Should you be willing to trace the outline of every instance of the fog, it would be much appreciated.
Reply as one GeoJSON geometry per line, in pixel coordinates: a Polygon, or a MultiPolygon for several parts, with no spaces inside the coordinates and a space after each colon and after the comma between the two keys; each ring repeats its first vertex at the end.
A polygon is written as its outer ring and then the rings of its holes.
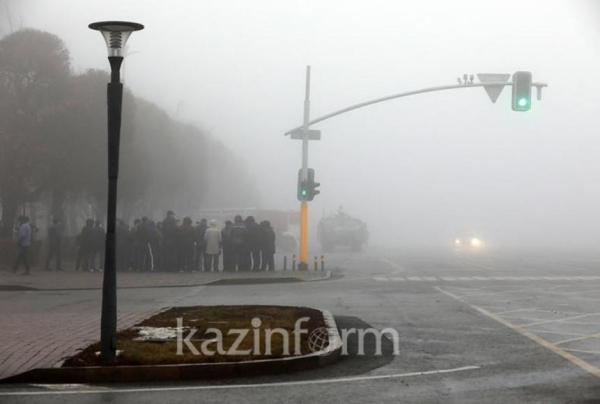
{"type": "Polygon", "coordinates": [[[305,65],[312,66],[311,117],[317,117],[353,104],[405,91],[454,83],[462,74],[532,72],[534,80],[549,83],[541,101],[535,100],[529,113],[512,112],[508,87],[493,105],[482,88],[461,89],[400,99],[358,110],[313,126],[322,131],[322,140],[310,143],[309,166],[315,169],[322,191],[310,205],[313,228],[319,218],[342,205],[347,213],[367,221],[373,244],[445,246],[468,225],[494,247],[555,247],[593,249],[600,245],[598,210],[600,203],[600,123],[598,119],[600,86],[600,7],[592,0],[510,0],[499,2],[426,0],[422,1],[155,1],[3,0],[2,34],[30,26],[62,37],[71,53],[72,68],[81,74],[89,68],[108,70],[105,46],[98,33],[86,28],[93,21],[118,20],[141,22],[147,27],[130,38],[123,82],[133,93],[165,109],[172,118],[196,126],[230,148],[246,165],[260,195],[259,208],[297,210],[296,180],[301,161],[301,144],[282,135],[302,122],[305,65]]]}

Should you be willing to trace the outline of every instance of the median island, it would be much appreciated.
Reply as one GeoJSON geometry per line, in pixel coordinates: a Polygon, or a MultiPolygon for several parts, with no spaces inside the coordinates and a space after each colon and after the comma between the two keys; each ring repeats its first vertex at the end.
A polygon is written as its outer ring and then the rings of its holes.
{"type": "Polygon", "coordinates": [[[145,320],[130,328],[120,331],[117,336],[117,359],[110,363],[102,362],[99,353],[101,344],[95,343],[64,362],[63,367],[126,366],[202,364],[228,363],[291,358],[309,355],[326,349],[329,344],[328,325],[325,320],[322,311],[310,308],[281,306],[196,306],[170,308],[145,320]]]}

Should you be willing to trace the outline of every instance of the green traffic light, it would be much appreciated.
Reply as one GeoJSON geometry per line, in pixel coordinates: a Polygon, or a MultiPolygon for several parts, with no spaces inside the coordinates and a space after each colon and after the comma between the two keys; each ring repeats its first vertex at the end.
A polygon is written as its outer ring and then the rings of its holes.
{"type": "Polygon", "coordinates": [[[521,98],[520,100],[519,98],[518,104],[520,107],[524,107],[527,106],[528,102],[529,101],[525,98],[521,98]]]}

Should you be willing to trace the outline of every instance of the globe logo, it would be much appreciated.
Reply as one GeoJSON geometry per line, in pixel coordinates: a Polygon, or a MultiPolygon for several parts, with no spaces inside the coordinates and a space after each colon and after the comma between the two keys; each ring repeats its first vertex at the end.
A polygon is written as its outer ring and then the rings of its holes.
{"type": "Polygon", "coordinates": [[[327,327],[319,327],[314,330],[309,334],[308,343],[309,349],[313,352],[317,352],[322,350],[326,348],[329,344],[329,335],[327,327]]]}

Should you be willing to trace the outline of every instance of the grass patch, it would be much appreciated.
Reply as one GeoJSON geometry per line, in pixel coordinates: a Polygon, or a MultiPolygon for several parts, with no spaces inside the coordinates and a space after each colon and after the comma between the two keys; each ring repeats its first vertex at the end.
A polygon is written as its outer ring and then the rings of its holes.
{"type": "Polygon", "coordinates": [[[128,329],[119,332],[117,338],[119,355],[113,363],[102,363],[97,353],[100,349],[100,343],[93,344],[64,362],[64,367],[111,365],[154,365],[229,362],[279,358],[312,353],[309,343],[309,337],[312,331],[326,326],[321,312],[311,308],[278,306],[195,306],[172,308],[145,320],[128,329]],[[296,335],[294,331],[296,322],[302,318],[309,318],[300,324],[305,333],[299,333],[299,351],[296,351],[296,335]],[[186,343],[178,343],[178,335],[188,338],[189,342],[197,349],[195,353],[186,343]],[[231,330],[249,330],[242,338],[239,333],[231,330]],[[274,329],[284,330],[288,337],[286,338],[274,329]],[[271,352],[267,351],[268,334],[271,335],[269,344],[271,352]],[[251,321],[256,318],[260,319],[260,325],[256,322],[251,321]],[[232,347],[238,351],[232,354],[232,347]],[[289,348],[286,353],[286,340],[289,348]],[[216,352],[209,356],[208,351],[216,352]],[[219,332],[222,337],[217,339],[219,332]]]}

